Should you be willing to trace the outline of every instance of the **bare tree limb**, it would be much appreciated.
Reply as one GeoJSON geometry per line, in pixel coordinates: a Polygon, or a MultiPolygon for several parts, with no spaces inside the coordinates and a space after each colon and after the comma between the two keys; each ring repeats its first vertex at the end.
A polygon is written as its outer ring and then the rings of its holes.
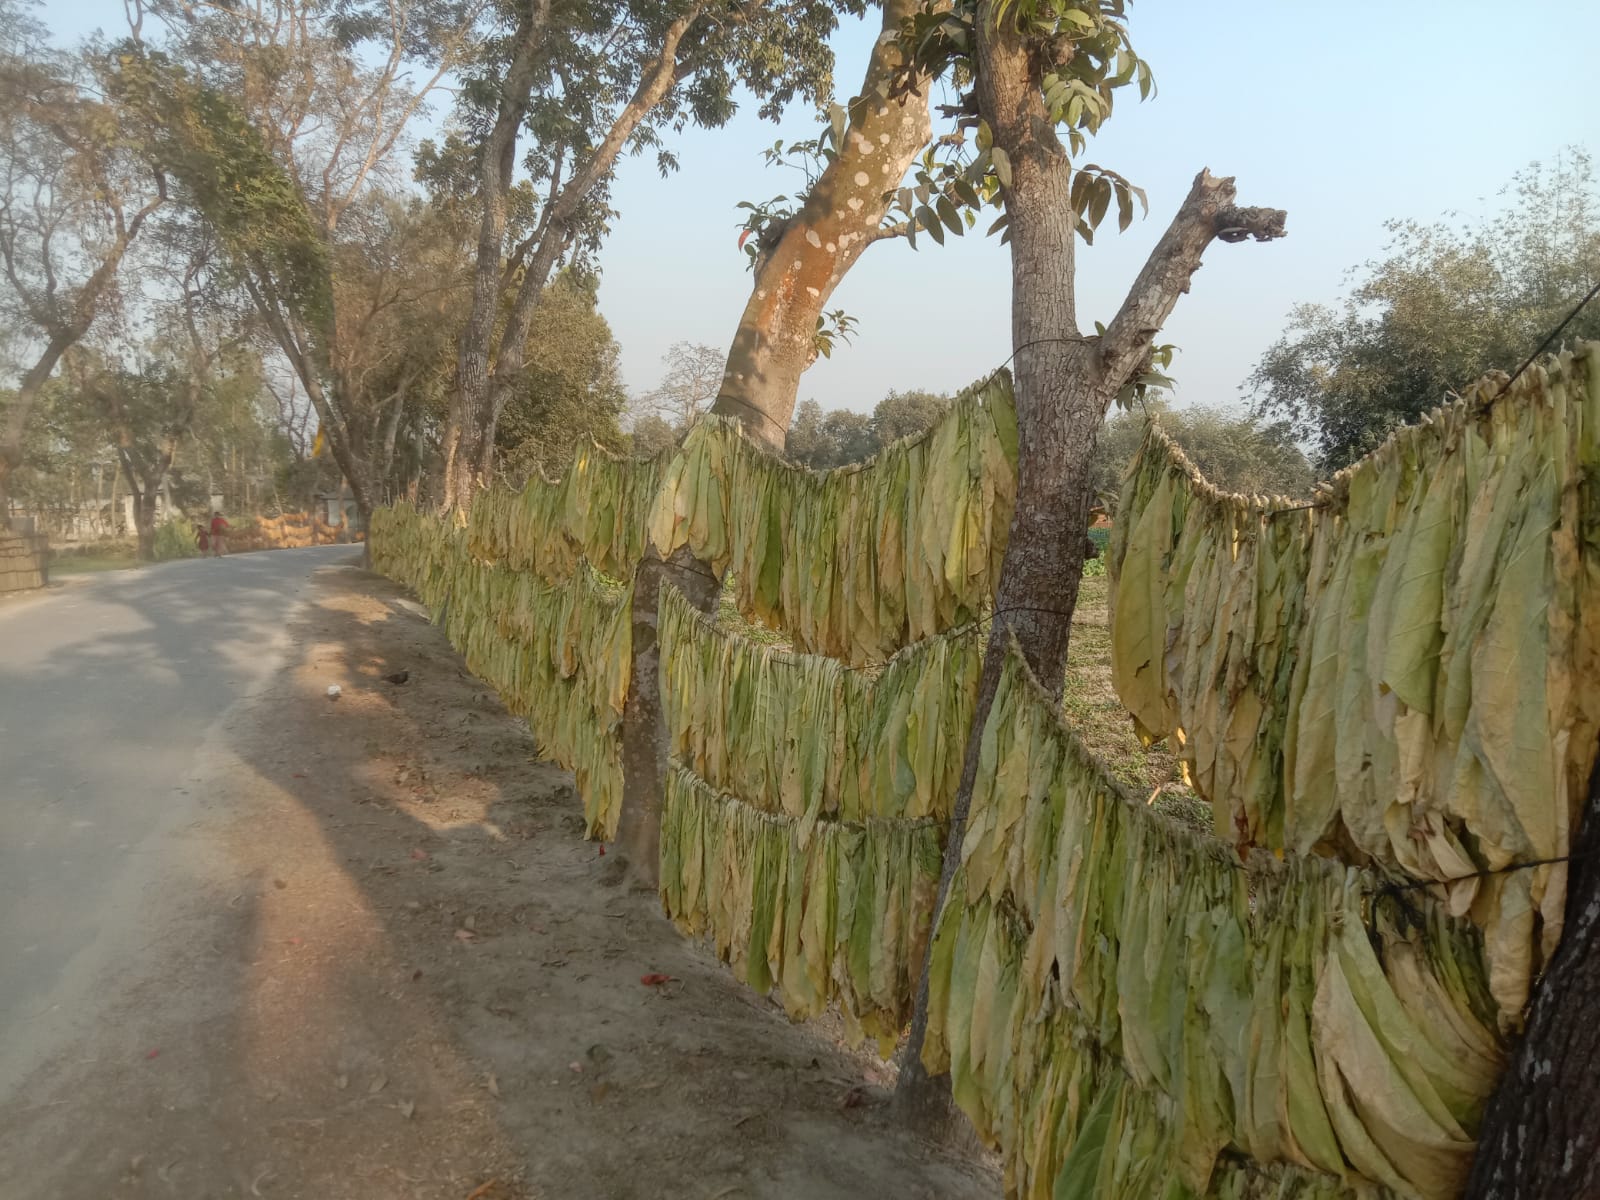
{"type": "Polygon", "coordinates": [[[1234,242],[1250,237],[1262,242],[1286,236],[1286,214],[1283,210],[1236,207],[1233,177],[1218,178],[1202,169],[1169,226],[1149,256],[1100,341],[1099,359],[1103,390],[1113,397],[1146,362],[1154,340],[1182,294],[1187,294],[1192,276],[1200,268],[1203,252],[1214,238],[1234,242]]]}

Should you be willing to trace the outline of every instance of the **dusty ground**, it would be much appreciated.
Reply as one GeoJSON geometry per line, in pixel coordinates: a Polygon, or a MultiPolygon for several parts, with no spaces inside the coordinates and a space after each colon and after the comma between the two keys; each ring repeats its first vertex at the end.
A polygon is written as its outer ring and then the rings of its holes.
{"type": "Polygon", "coordinates": [[[655,900],[618,887],[612,858],[580,838],[579,807],[567,774],[537,762],[533,742],[392,584],[350,567],[325,570],[293,634],[289,666],[262,692],[233,711],[207,747],[195,784],[207,798],[204,817],[183,832],[183,855],[140,949],[141,976],[104,981],[105,1016],[91,1037],[36,1074],[0,1118],[0,1195],[4,1200],[196,1197],[507,1200],[537,1197],[995,1197],[1000,1185],[989,1170],[907,1139],[888,1124],[881,1102],[884,1071],[835,1045],[818,1026],[794,1026],[661,919],[655,900]],[[411,673],[402,687],[381,678],[400,669],[411,673]]]}

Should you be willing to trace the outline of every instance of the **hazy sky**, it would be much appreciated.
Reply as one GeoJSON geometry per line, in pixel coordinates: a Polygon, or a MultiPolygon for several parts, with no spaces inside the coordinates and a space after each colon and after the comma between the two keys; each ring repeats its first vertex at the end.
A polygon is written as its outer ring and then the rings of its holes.
{"type": "MultiPolygon", "coordinates": [[[[1517,5],[1469,0],[1350,0],[1337,6],[1286,0],[1227,9],[1186,0],[1139,0],[1131,6],[1133,42],[1154,69],[1159,92],[1148,102],[1125,99],[1085,157],[1117,170],[1148,191],[1151,213],[1119,237],[1111,224],[1079,257],[1079,317],[1084,328],[1108,318],[1202,166],[1238,178],[1240,202],[1288,209],[1288,239],[1268,244],[1214,244],[1161,339],[1178,345],[1179,402],[1231,403],[1259,353],[1278,335],[1292,303],[1336,298],[1349,268],[1379,254],[1386,218],[1472,214],[1499,207],[1496,194],[1518,168],[1577,143],[1600,152],[1600,120],[1580,57],[1565,48],[1600,46],[1600,4],[1589,0],[1525,0],[1517,5]]],[[[662,353],[678,339],[726,346],[748,294],[749,277],[737,247],[736,203],[790,191],[797,176],[761,166],[762,147],[815,134],[814,115],[796,110],[780,127],[758,120],[751,106],[723,130],[691,130],[671,144],[682,170],[663,182],[650,155],[623,163],[613,194],[621,215],[602,254],[601,307],[621,345],[625,378],[635,392],[654,386],[662,353]]],[[[831,301],[861,320],[857,340],[807,372],[799,394],[829,407],[870,408],[890,387],[956,390],[1009,356],[1009,249],[979,235],[980,230],[944,245],[879,242],[850,272],[831,301]]],[[[118,0],[49,0],[45,17],[61,36],[122,25],[118,0]]],[[[838,90],[845,96],[858,84],[875,26],[849,20],[836,36],[838,90]]]]}

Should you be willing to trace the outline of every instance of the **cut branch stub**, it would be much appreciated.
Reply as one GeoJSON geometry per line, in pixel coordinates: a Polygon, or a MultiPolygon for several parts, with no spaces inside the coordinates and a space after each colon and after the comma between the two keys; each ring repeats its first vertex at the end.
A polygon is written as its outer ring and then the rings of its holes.
{"type": "Polygon", "coordinates": [[[1214,220],[1214,228],[1218,239],[1229,243],[1239,242],[1252,237],[1257,241],[1269,241],[1286,236],[1286,225],[1287,215],[1285,210],[1256,207],[1243,208],[1226,208],[1218,212],[1214,220]]]}

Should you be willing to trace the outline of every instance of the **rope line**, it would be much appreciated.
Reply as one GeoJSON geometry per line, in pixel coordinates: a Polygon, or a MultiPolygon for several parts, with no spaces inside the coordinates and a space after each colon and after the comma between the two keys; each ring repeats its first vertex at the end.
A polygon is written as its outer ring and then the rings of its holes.
{"type": "Polygon", "coordinates": [[[719,395],[714,403],[713,407],[726,401],[739,405],[757,414],[779,431],[786,439],[788,430],[785,426],[781,425],[771,416],[763,410],[748,401],[736,396],[725,396],[719,395]]]}
{"type": "MultiPolygon", "coordinates": [[[[1528,357],[1495,393],[1476,408],[1478,416],[1486,412],[1505,395],[1518,378],[1528,370],[1590,302],[1600,295],[1600,281],[1598,281],[1545,337],[1528,357]]],[[[1325,500],[1268,511],[1267,519],[1290,513],[1326,507],[1325,500]]]]}
{"type": "Polygon", "coordinates": [[[1506,393],[1510,387],[1554,341],[1560,334],[1600,292],[1600,279],[1590,290],[1546,337],[1490,400],[1485,402],[1481,408],[1486,409],[1506,393]]]}

